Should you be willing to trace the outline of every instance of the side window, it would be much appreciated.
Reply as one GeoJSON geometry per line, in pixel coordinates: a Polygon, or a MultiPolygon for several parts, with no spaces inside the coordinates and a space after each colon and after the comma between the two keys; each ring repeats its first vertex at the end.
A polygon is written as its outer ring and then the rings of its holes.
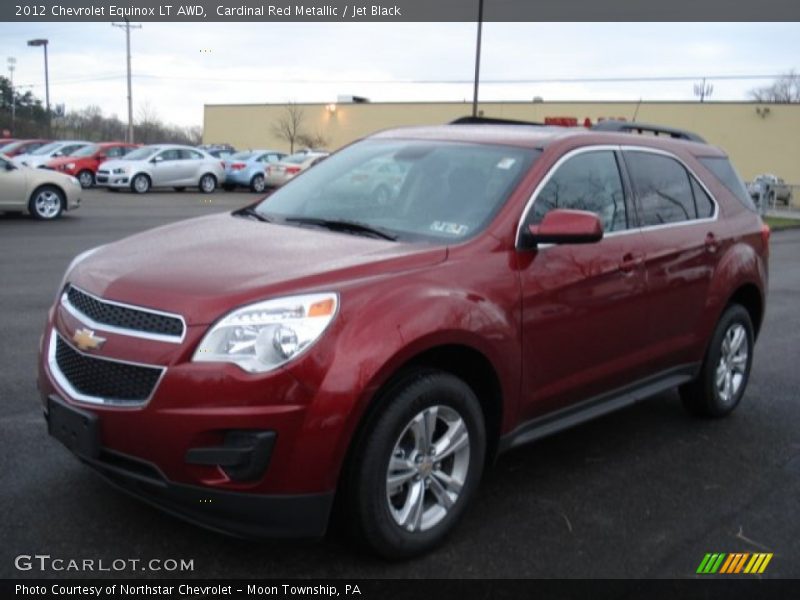
{"type": "Polygon", "coordinates": [[[556,208],[583,210],[594,212],[599,216],[606,232],[622,230],[627,229],[627,220],[623,187],[616,158],[612,151],[603,150],[583,153],[569,159],[557,168],[535,199],[532,210],[528,217],[528,225],[540,223],[547,212],[556,208]]]}
{"type": "Polygon", "coordinates": [[[691,182],[697,209],[697,214],[700,219],[713,217],[715,208],[712,200],[699,183],[692,177],[691,182]]]}
{"type": "Polygon", "coordinates": [[[697,214],[689,174],[679,162],[669,157],[646,152],[628,151],[624,156],[630,172],[631,179],[639,201],[641,222],[644,227],[697,219],[697,214]]]}
{"type": "Polygon", "coordinates": [[[179,152],[181,152],[181,158],[186,159],[195,160],[199,160],[205,158],[202,154],[196,151],[183,149],[179,152]]]}
{"type": "Polygon", "coordinates": [[[179,149],[169,149],[160,153],[161,158],[165,161],[179,160],[181,158],[179,149]]]}
{"type": "Polygon", "coordinates": [[[262,157],[262,162],[270,163],[270,164],[278,162],[280,158],[280,156],[276,154],[267,154],[262,157]]]}

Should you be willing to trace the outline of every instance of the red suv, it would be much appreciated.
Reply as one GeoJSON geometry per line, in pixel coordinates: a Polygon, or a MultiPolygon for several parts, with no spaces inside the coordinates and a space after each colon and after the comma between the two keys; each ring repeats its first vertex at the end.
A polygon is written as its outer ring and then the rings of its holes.
{"type": "Polygon", "coordinates": [[[622,122],[594,131],[466,119],[449,125],[386,131],[348,146],[255,205],[245,209],[176,223],[90,250],[76,258],[67,271],[42,339],[39,381],[50,433],[120,488],[170,512],[215,530],[250,537],[323,535],[333,512],[360,539],[385,557],[411,556],[431,548],[455,525],[473,497],[485,466],[499,453],[677,386],[689,412],[717,418],[733,411],[744,395],[765,303],[769,233],[725,154],[692,134],[636,124],[635,128],[665,135],[636,135],[622,122]],[[391,164],[401,180],[390,201],[348,183],[375,159],[391,164]]]}
{"type": "Polygon", "coordinates": [[[132,150],[140,146],[137,145],[119,142],[110,142],[106,143],[91,144],[80,149],[70,156],[56,158],[47,163],[46,168],[58,171],[76,177],[84,189],[92,187],[95,183],[95,178],[98,167],[104,161],[122,158],[132,150]]]}

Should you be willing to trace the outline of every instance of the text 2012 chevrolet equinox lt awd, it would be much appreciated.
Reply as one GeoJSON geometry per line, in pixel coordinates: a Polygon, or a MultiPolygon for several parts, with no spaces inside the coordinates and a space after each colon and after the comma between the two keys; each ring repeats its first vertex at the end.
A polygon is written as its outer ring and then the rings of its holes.
{"type": "Polygon", "coordinates": [[[215,530],[248,537],[321,536],[333,516],[372,550],[387,557],[411,557],[438,544],[465,512],[485,468],[498,453],[677,386],[688,411],[710,417],[726,416],[743,400],[765,304],[769,234],[726,155],[694,134],[639,124],[607,123],[593,131],[465,118],[449,125],[386,131],[350,145],[257,204],[244,209],[175,223],[84,252],[68,268],[42,338],[39,383],[50,433],[121,489],[179,516],[215,530]],[[388,195],[361,180],[379,174],[387,164],[396,179],[388,195]]]}

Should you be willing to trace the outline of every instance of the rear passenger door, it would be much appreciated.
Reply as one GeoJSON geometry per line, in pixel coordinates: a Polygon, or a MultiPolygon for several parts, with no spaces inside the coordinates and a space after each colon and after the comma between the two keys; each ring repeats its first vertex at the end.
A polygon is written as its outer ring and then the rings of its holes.
{"type": "Polygon", "coordinates": [[[523,309],[523,389],[525,393],[521,418],[525,421],[619,388],[643,375],[647,367],[647,288],[641,241],[620,168],[621,157],[617,148],[600,147],[574,151],[559,160],[543,180],[522,223],[523,228],[540,223],[545,214],[554,209],[589,210],[599,215],[604,228],[603,240],[590,244],[541,245],[534,251],[519,254],[523,309]]]}
{"type": "Polygon", "coordinates": [[[197,151],[189,149],[181,149],[182,166],[180,171],[181,183],[192,185],[196,185],[203,174],[203,166],[208,159],[201,153],[197,151]]]}
{"type": "Polygon", "coordinates": [[[710,193],[677,157],[651,149],[625,149],[624,157],[636,199],[644,247],[649,291],[648,310],[650,316],[648,342],[653,354],[652,371],[658,371],[699,360],[698,352],[702,350],[701,322],[712,276],[717,264],[722,236],[717,218],[717,206],[710,193]]]}

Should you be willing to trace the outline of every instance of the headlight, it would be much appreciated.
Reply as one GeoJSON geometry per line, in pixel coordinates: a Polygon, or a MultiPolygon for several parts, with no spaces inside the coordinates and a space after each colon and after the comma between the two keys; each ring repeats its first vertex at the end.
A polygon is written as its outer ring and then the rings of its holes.
{"type": "Polygon", "coordinates": [[[117,167],[119,168],[115,168],[112,170],[112,174],[122,174],[126,172],[126,169],[123,167],[117,167]]]}
{"type": "Polygon", "coordinates": [[[274,369],[292,360],[313,344],[321,336],[335,316],[338,308],[338,295],[334,293],[321,293],[287,297],[252,304],[235,310],[224,317],[211,328],[200,343],[193,357],[194,362],[231,362],[248,372],[263,373],[274,369]]]}
{"type": "Polygon", "coordinates": [[[71,170],[75,168],[75,163],[68,163],[65,167],[64,166],[65,170],[71,170]]]}

